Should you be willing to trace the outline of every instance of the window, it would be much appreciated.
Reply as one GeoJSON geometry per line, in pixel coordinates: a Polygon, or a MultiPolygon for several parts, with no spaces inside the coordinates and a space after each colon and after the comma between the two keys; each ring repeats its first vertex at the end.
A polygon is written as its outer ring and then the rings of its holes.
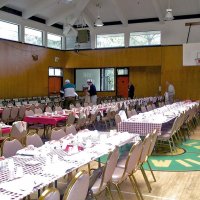
{"type": "Polygon", "coordinates": [[[6,39],[10,40],[19,41],[19,25],[10,23],[8,22],[0,21],[0,38],[6,39]]]}
{"type": "Polygon", "coordinates": [[[59,68],[57,68],[49,67],[49,76],[58,76],[62,77],[63,75],[63,69],[59,68]]]}
{"type": "Polygon", "coordinates": [[[161,32],[159,31],[149,31],[147,32],[136,32],[130,33],[129,47],[130,46],[145,46],[156,45],[160,45],[161,43],[161,32]]]}
{"type": "Polygon", "coordinates": [[[25,33],[24,38],[25,43],[34,44],[34,45],[38,45],[42,46],[42,31],[26,27],[25,26],[24,35],[25,33]]]}
{"type": "Polygon", "coordinates": [[[129,73],[128,68],[120,68],[118,69],[117,70],[117,75],[128,75],[128,71],[129,73]]]}
{"type": "Polygon", "coordinates": [[[76,73],[75,71],[76,77],[76,90],[78,91],[82,91],[84,87],[87,87],[87,81],[88,79],[92,79],[93,83],[95,84],[97,92],[98,91],[114,91],[115,89],[115,69],[113,68],[103,68],[101,69],[76,69],[76,73]]]}
{"type": "Polygon", "coordinates": [[[102,48],[117,47],[124,47],[124,33],[120,33],[118,34],[113,34],[101,35],[97,35],[96,42],[96,47],[98,48],[102,48]]]}
{"type": "Polygon", "coordinates": [[[101,83],[101,91],[114,91],[115,89],[115,72],[114,68],[106,68],[104,69],[100,69],[102,70],[101,77],[102,82],[101,83]]]}
{"type": "Polygon", "coordinates": [[[76,90],[79,91],[83,91],[83,87],[87,87],[87,81],[88,79],[92,79],[93,83],[95,84],[97,92],[98,91],[100,91],[100,69],[76,69],[76,90]]]}
{"type": "Polygon", "coordinates": [[[48,33],[47,34],[47,46],[51,48],[60,49],[62,49],[62,37],[61,36],[48,33]]]}

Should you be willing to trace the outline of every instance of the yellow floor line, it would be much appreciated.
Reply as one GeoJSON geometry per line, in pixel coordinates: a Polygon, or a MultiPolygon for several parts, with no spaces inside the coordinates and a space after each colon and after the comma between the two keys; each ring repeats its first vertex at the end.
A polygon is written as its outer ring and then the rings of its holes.
{"type": "MultiPolygon", "coordinates": [[[[145,194],[141,194],[145,197],[146,196],[147,197],[160,199],[167,200],[177,200],[175,198],[169,197],[162,197],[151,195],[145,194]]],[[[131,195],[135,195],[135,193],[131,192],[121,191],[122,193],[131,195]]],[[[114,192],[118,192],[116,190],[112,190],[114,192]]]]}

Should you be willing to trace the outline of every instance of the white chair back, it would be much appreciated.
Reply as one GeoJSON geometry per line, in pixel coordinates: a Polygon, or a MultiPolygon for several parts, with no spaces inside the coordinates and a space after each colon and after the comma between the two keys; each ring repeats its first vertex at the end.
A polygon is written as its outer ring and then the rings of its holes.
{"type": "Polygon", "coordinates": [[[72,180],[66,190],[64,195],[63,200],[85,200],[85,198],[86,198],[89,186],[89,175],[85,171],[81,171],[76,174],[76,176],[72,180]]]}
{"type": "Polygon", "coordinates": [[[66,134],[64,130],[62,129],[57,130],[53,129],[52,128],[51,136],[51,140],[58,140],[64,137],[65,135],[66,137],[66,134]]]}
{"type": "Polygon", "coordinates": [[[127,116],[125,111],[124,110],[120,110],[118,114],[120,115],[122,121],[123,121],[127,120],[127,116]]]}
{"type": "Polygon", "coordinates": [[[42,140],[38,134],[33,134],[35,135],[27,135],[26,140],[26,146],[31,145],[33,145],[35,147],[39,147],[43,145],[43,144],[42,140]]]}
{"type": "Polygon", "coordinates": [[[11,134],[10,134],[12,138],[14,138],[20,140],[26,136],[27,132],[27,122],[21,121],[17,121],[12,124],[11,134]]]}
{"type": "Polygon", "coordinates": [[[15,139],[10,141],[8,140],[9,138],[5,140],[3,144],[2,155],[6,158],[11,157],[15,155],[17,151],[23,148],[22,144],[17,140],[15,139]]]}
{"type": "Polygon", "coordinates": [[[59,191],[55,188],[47,188],[41,195],[38,200],[60,200],[60,195],[59,191]]]}

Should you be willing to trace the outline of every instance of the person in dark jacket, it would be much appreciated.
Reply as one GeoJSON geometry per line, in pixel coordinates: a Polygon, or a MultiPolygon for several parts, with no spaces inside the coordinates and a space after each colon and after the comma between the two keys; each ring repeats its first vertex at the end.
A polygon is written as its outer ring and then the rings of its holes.
{"type": "Polygon", "coordinates": [[[132,82],[129,82],[128,95],[129,98],[133,99],[135,90],[134,84],[133,86],[132,82]]]}
{"type": "Polygon", "coordinates": [[[88,91],[90,95],[90,102],[94,105],[98,104],[97,103],[97,95],[96,88],[91,79],[89,79],[88,78],[87,83],[89,87],[88,86],[88,91]]]}

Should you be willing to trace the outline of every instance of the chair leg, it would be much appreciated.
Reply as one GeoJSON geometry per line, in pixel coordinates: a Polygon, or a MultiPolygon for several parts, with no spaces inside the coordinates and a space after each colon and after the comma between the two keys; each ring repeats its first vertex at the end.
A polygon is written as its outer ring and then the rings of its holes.
{"type": "Polygon", "coordinates": [[[115,186],[117,190],[120,200],[124,200],[124,199],[121,192],[120,188],[118,184],[115,184],[115,186]]]}
{"type": "Polygon", "coordinates": [[[143,200],[143,196],[141,192],[136,179],[133,173],[132,175],[131,175],[133,180],[135,184],[135,186],[139,194],[141,199],[143,200]]]}
{"type": "Polygon", "coordinates": [[[91,170],[90,163],[86,164],[88,165],[88,172],[90,176],[91,174],[91,170]]]}
{"type": "Polygon", "coordinates": [[[97,200],[97,196],[93,196],[94,199],[97,200]]]}
{"type": "Polygon", "coordinates": [[[130,174],[129,178],[132,185],[133,189],[136,194],[137,199],[140,200],[140,198],[141,198],[139,193],[135,185],[133,180],[132,179],[131,175],[130,174]]]}
{"type": "Polygon", "coordinates": [[[177,151],[173,137],[172,135],[171,139],[174,151],[176,151],[177,153],[177,151]]]}
{"type": "Polygon", "coordinates": [[[147,159],[147,163],[149,167],[151,173],[154,180],[155,183],[156,181],[156,179],[152,169],[148,160],[147,159]]]}
{"type": "Polygon", "coordinates": [[[171,142],[172,141],[168,140],[169,145],[171,154],[173,155],[173,150],[172,149],[171,142]]]}
{"type": "Polygon", "coordinates": [[[151,187],[148,179],[144,169],[142,165],[140,167],[142,173],[147,186],[149,192],[151,192],[152,188],[151,187]]]}
{"type": "Polygon", "coordinates": [[[106,191],[107,191],[110,199],[113,200],[114,200],[113,196],[112,195],[111,188],[110,190],[110,185],[106,187],[106,191]]]}

